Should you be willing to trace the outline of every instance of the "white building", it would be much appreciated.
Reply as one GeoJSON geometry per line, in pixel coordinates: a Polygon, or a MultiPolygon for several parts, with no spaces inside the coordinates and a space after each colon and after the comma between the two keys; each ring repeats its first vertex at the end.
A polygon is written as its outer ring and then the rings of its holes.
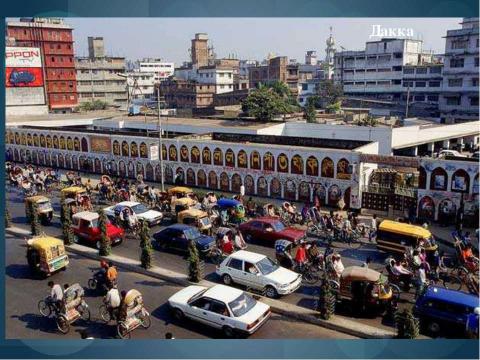
{"type": "Polygon", "coordinates": [[[443,64],[441,63],[414,65],[405,65],[403,68],[403,77],[402,86],[407,90],[402,96],[402,100],[406,100],[407,94],[408,92],[410,95],[410,104],[419,103],[424,103],[433,104],[437,106],[439,101],[439,97],[442,89],[442,76],[443,64]]]}
{"type": "Polygon", "coordinates": [[[234,69],[213,65],[211,66],[206,66],[198,68],[195,65],[191,68],[181,68],[175,69],[175,78],[185,80],[195,81],[201,84],[215,84],[215,94],[230,92],[234,90],[234,69]]]}
{"type": "Polygon", "coordinates": [[[147,99],[155,97],[155,84],[159,81],[156,81],[156,73],[150,72],[146,72],[135,71],[127,73],[127,82],[129,91],[129,95],[131,99],[139,98],[140,99],[147,99]]]}
{"type": "Polygon", "coordinates": [[[479,18],[464,18],[461,29],[452,30],[448,30],[446,35],[444,75],[442,91],[439,105],[442,119],[447,120],[469,120],[478,119],[479,115],[479,18]]]}
{"type": "Polygon", "coordinates": [[[378,41],[367,42],[365,50],[357,51],[344,51],[335,53],[335,69],[334,80],[343,85],[344,94],[351,95],[366,96],[394,100],[400,99],[401,94],[406,92],[407,88],[402,86],[403,70],[403,66],[408,65],[417,65],[425,63],[431,63],[433,58],[432,53],[423,53],[422,40],[385,38],[378,41]]]}
{"type": "Polygon", "coordinates": [[[175,70],[174,62],[165,62],[160,59],[143,59],[139,64],[139,71],[146,73],[155,73],[155,82],[159,82],[173,75],[175,70]]]}
{"type": "Polygon", "coordinates": [[[300,106],[305,107],[307,103],[307,101],[309,97],[317,94],[321,80],[322,79],[316,78],[307,80],[298,83],[298,101],[300,105],[300,106]]]}
{"type": "Polygon", "coordinates": [[[310,50],[306,52],[305,59],[305,64],[310,65],[317,65],[318,59],[317,61],[317,56],[316,51],[312,50],[310,50]]]}

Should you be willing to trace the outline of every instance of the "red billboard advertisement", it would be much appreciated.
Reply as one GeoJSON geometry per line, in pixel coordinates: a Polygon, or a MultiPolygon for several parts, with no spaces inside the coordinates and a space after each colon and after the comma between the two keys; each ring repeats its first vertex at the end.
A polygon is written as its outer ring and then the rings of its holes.
{"type": "Polygon", "coordinates": [[[43,77],[42,68],[24,67],[6,67],[6,87],[39,87],[43,86],[43,77]]]}

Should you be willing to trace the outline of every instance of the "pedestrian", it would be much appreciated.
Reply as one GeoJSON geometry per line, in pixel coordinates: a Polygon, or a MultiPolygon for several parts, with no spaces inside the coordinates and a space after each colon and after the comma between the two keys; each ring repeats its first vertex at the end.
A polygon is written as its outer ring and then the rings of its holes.
{"type": "Polygon", "coordinates": [[[371,220],[371,223],[369,235],[369,241],[372,242],[376,239],[377,233],[377,216],[378,215],[374,214],[371,220]]]}

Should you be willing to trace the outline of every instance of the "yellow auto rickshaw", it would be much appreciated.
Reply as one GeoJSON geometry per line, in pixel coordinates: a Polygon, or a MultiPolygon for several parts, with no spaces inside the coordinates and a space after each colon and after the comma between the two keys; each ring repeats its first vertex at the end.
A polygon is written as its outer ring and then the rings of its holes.
{"type": "Polygon", "coordinates": [[[31,208],[32,204],[35,204],[38,218],[42,225],[49,225],[53,218],[53,208],[49,198],[45,196],[39,195],[35,195],[37,196],[32,196],[25,198],[25,209],[27,218],[30,222],[32,220],[33,214],[31,214],[31,208]]]}
{"type": "Polygon", "coordinates": [[[178,214],[183,211],[187,210],[196,205],[197,203],[196,201],[188,197],[184,197],[175,200],[172,202],[171,207],[174,213],[178,214]]]}
{"type": "Polygon", "coordinates": [[[90,198],[86,189],[82,187],[78,186],[71,186],[61,190],[61,195],[63,200],[72,207],[77,206],[81,207],[85,211],[90,211],[93,209],[90,198]],[[74,202],[66,201],[70,199],[75,201],[74,202]]]}
{"type": "Polygon", "coordinates": [[[204,211],[195,208],[191,208],[186,210],[180,211],[177,215],[177,223],[184,224],[194,226],[198,228],[200,232],[205,233],[211,233],[212,224],[209,217],[208,213],[204,211]]]}
{"type": "Polygon", "coordinates": [[[380,313],[396,305],[391,301],[399,299],[394,299],[394,293],[388,283],[388,278],[379,272],[365,267],[356,266],[352,266],[344,269],[340,277],[339,283],[336,284],[337,300],[342,302],[346,301],[350,302],[351,307],[358,313],[365,312],[369,313],[373,312],[380,313]]]}
{"type": "Polygon", "coordinates": [[[42,274],[46,276],[50,276],[53,273],[59,270],[65,270],[69,262],[68,255],[66,254],[63,241],[53,237],[43,235],[27,240],[27,261],[30,268],[34,274],[42,274]]]}
{"type": "Polygon", "coordinates": [[[71,198],[75,199],[80,193],[81,196],[86,195],[87,195],[87,192],[85,188],[78,186],[70,186],[72,187],[67,187],[62,189],[61,192],[62,198],[71,198]]]}

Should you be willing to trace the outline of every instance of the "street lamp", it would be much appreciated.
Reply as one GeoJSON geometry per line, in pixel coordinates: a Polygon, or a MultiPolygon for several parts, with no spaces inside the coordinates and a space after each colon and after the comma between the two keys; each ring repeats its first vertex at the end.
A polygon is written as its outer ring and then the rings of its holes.
{"type": "Polygon", "coordinates": [[[164,177],[163,158],[162,137],[162,128],[160,112],[160,95],[159,86],[157,83],[157,100],[158,120],[159,141],[159,157],[161,172],[161,191],[164,192],[164,177]]]}

